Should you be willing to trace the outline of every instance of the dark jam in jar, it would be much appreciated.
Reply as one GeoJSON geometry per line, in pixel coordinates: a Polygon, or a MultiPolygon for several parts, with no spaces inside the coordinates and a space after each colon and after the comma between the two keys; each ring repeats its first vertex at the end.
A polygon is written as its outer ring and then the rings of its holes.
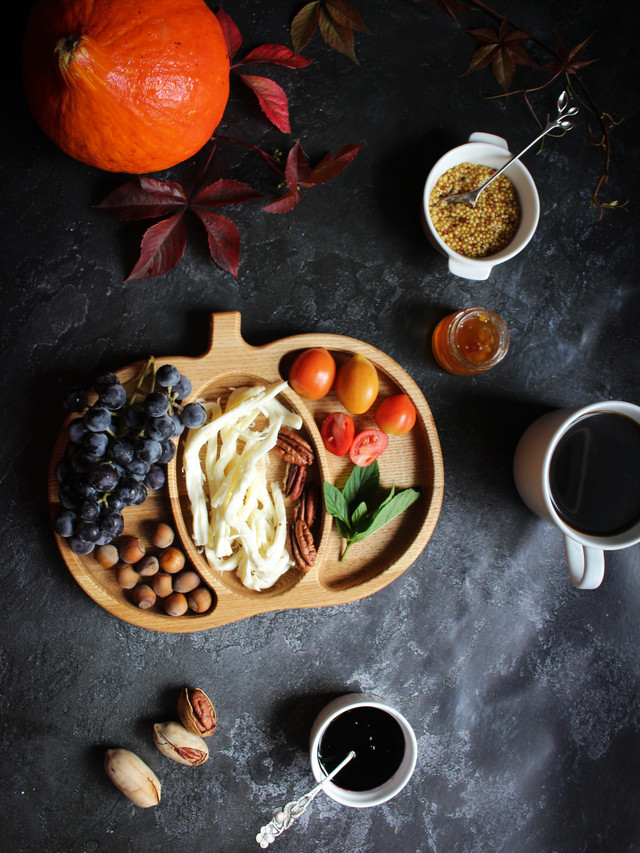
{"type": "Polygon", "coordinates": [[[350,791],[367,791],[381,786],[391,778],[401,765],[405,750],[405,740],[401,726],[394,717],[380,708],[368,706],[358,706],[339,715],[329,724],[320,741],[318,752],[319,763],[327,774],[336,768],[352,749],[357,755],[332,780],[337,786],[350,791]]]}

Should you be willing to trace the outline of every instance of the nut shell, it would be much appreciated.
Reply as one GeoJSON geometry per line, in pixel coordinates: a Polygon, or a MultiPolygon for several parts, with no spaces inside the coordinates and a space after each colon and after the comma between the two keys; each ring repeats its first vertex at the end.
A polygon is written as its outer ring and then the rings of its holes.
{"type": "Polygon", "coordinates": [[[217,727],[217,717],[215,709],[211,701],[204,691],[199,688],[192,689],[185,687],[180,693],[178,701],[178,713],[183,725],[187,730],[204,738],[211,736],[217,727]]]}
{"type": "Polygon", "coordinates": [[[202,738],[191,732],[178,722],[171,721],[163,723],[154,724],[154,741],[159,751],[167,757],[183,765],[194,767],[203,764],[209,757],[208,747],[202,738]]]}
{"type": "Polygon", "coordinates": [[[135,805],[141,808],[147,808],[157,805],[161,798],[161,783],[151,769],[134,753],[126,749],[117,748],[106,750],[104,758],[104,766],[108,777],[119,790],[135,805]]]}

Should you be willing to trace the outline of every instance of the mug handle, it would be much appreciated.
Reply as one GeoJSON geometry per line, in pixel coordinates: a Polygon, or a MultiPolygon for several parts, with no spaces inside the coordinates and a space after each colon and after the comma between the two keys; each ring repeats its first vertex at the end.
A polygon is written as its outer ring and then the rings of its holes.
{"type": "Polygon", "coordinates": [[[600,586],[603,580],[605,567],[604,552],[600,549],[582,545],[569,537],[564,535],[565,552],[571,581],[576,588],[583,589],[594,589],[600,586]]]}

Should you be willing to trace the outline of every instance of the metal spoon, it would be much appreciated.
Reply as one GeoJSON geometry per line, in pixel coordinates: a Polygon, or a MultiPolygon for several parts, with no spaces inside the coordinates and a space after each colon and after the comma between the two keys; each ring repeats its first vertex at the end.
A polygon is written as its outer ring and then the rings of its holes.
{"type": "Polygon", "coordinates": [[[478,198],[485,188],[510,166],[514,162],[521,158],[524,153],[551,131],[557,129],[568,131],[575,127],[568,117],[574,116],[579,112],[576,107],[568,108],[569,100],[567,92],[563,91],[559,97],[557,103],[558,114],[552,122],[547,116],[548,123],[541,133],[521,151],[512,157],[497,171],[475,190],[465,193],[453,195],[439,199],[435,204],[446,203],[462,203],[475,207],[478,198]]]}
{"type": "Polygon", "coordinates": [[[255,839],[264,850],[274,841],[276,837],[290,827],[294,820],[300,817],[319,792],[323,789],[324,785],[340,772],[346,765],[350,761],[355,757],[356,753],[352,750],[341,763],[314,788],[306,794],[297,800],[286,804],[283,809],[276,813],[268,825],[262,827],[255,839]]]}

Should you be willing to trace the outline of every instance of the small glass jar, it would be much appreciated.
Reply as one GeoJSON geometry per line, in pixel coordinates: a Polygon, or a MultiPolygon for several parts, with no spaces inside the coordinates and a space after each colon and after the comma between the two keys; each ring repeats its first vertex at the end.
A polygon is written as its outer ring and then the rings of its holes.
{"type": "Polygon", "coordinates": [[[471,375],[485,372],[500,362],[507,353],[509,345],[509,333],[504,321],[496,314],[488,310],[476,307],[467,309],[448,315],[439,322],[433,333],[432,346],[434,357],[441,367],[450,373],[461,375],[471,375]]]}

